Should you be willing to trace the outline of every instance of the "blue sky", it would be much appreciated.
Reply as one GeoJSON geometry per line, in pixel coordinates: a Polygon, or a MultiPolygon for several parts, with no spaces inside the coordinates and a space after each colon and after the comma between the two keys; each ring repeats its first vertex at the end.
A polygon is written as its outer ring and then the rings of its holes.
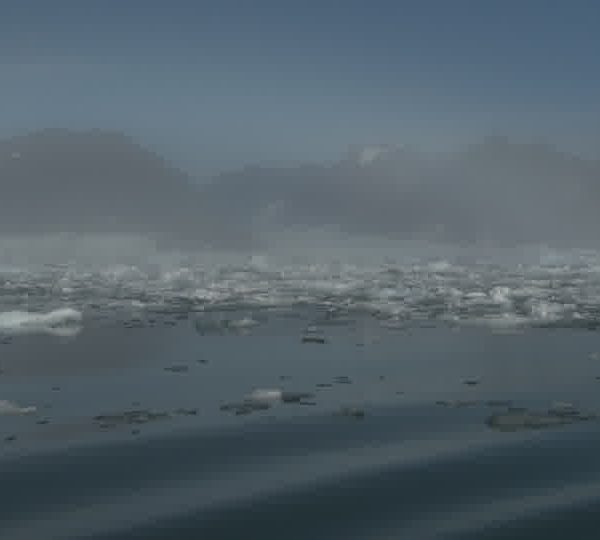
{"type": "Polygon", "coordinates": [[[452,147],[488,134],[500,132],[527,139],[538,138],[596,156],[600,155],[600,31],[600,3],[594,1],[486,0],[421,1],[356,0],[280,1],[266,0],[167,1],[145,0],[3,0],[0,6],[0,138],[45,127],[102,128],[123,130],[200,175],[251,163],[273,161],[334,160],[351,143],[406,143],[427,148],[452,147]]]}

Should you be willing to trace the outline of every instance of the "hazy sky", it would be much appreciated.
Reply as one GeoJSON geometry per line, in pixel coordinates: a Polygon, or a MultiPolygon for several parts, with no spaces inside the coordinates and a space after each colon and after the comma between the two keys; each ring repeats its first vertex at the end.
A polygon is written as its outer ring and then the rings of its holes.
{"type": "Polygon", "coordinates": [[[349,144],[389,142],[442,147],[498,132],[555,142],[600,156],[600,1],[534,0],[414,0],[268,0],[187,0],[0,0],[0,138],[44,127],[105,128],[124,130],[191,169],[205,174],[251,162],[335,159],[349,144]]]}

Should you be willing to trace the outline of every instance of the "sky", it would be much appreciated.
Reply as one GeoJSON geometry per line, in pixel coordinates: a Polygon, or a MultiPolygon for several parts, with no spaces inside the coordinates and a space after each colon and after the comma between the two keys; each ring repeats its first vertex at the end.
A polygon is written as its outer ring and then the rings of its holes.
{"type": "Polygon", "coordinates": [[[544,141],[600,158],[600,5],[597,1],[509,0],[337,0],[189,0],[1,0],[0,5],[0,138],[50,127],[81,129],[99,128],[124,131],[201,178],[254,163],[336,160],[351,144],[405,144],[430,149],[454,147],[493,133],[544,141]]]}

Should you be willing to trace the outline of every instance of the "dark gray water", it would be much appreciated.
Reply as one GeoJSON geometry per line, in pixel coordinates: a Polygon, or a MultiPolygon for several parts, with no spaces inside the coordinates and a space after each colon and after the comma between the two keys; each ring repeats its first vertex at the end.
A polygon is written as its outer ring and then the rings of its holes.
{"type": "Polygon", "coordinates": [[[600,412],[600,335],[595,331],[572,328],[523,328],[520,332],[496,333],[485,327],[457,328],[436,324],[388,328],[370,314],[328,316],[321,310],[307,307],[288,310],[239,310],[211,318],[196,313],[127,315],[85,312],[83,330],[74,336],[17,335],[0,346],[0,398],[21,406],[37,406],[35,414],[0,414],[0,539],[252,538],[423,538],[476,539],[499,538],[595,538],[598,532],[597,512],[600,508],[600,421],[593,415],[600,412]],[[313,394],[298,401],[258,400],[265,408],[235,409],[258,389],[313,394]],[[322,335],[326,343],[302,343],[303,335],[322,335]],[[227,316],[239,324],[223,323],[227,316]]]}

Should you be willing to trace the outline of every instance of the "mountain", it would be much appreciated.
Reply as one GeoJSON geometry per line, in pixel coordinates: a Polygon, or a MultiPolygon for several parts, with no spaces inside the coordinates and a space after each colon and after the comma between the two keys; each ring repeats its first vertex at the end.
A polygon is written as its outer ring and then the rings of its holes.
{"type": "Polygon", "coordinates": [[[78,229],[99,231],[160,229],[175,216],[173,209],[180,207],[185,212],[189,211],[190,196],[198,197],[185,175],[148,150],[144,149],[123,134],[97,131],[80,133],[63,130],[46,130],[0,143],[0,176],[4,195],[0,204],[0,218],[3,230],[38,230],[40,226],[47,230],[57,230],[76,225],[78,229]]]}
{"type": "Polygon", "coordinates": [[[93,233],[125,233],[144,234],[174,245],[178,244],[201,243],[210,239],[227,240],[227,230],[217,229],[199,213],[201,194],[190,177],[157,155],[121,133],[96,130],[81,132],[58,129],[49,129],[0,142],[0,183],[2,190],[0,201],[0,230],[3,234],[70,232],[93,233]],[[215,230],[221,230],[220,238],[216,238],[215,230]]]}
{"type": "Polygon", "coordinates": [[[256,247],[269,240],[269,233],[287,229],[332,227],[349,234],[432,240],[456,243],[479,243],[506,245],[530,242],[583,247],[599,245],[600,211],[600,162],[576,157],[544,144],[521,144],[493,136],[459,151],[433,154],[393,145],[354,147],[336,163],[293,166],[255,166],[220,175],[202,186],[169,162],[120,133],[98,131],[77,132],[53,129],[0,141],[0,234],[64,232],[145,234],[172,248],[207,246],[232,248],[256,247]]]}
{"type": "Polygon", "coordinates": [[[600,162],[571,156],[548,145],[514,143],[503,137],[491,137],[456,152],[428,154],[405,148],[385,145],[352,148],[344,158],[332,165],[268,168],[254,167],[221,176],[204,189],[204,198],[216,212],[229,206],[236,220],[247,227],[279,229],[285,227],[332,225],[346,232],[401,238],[418,238],[449,242],[509,245],[533,242],[561,245],[600,245],[597,233],[600,222],[600,162]]]}

